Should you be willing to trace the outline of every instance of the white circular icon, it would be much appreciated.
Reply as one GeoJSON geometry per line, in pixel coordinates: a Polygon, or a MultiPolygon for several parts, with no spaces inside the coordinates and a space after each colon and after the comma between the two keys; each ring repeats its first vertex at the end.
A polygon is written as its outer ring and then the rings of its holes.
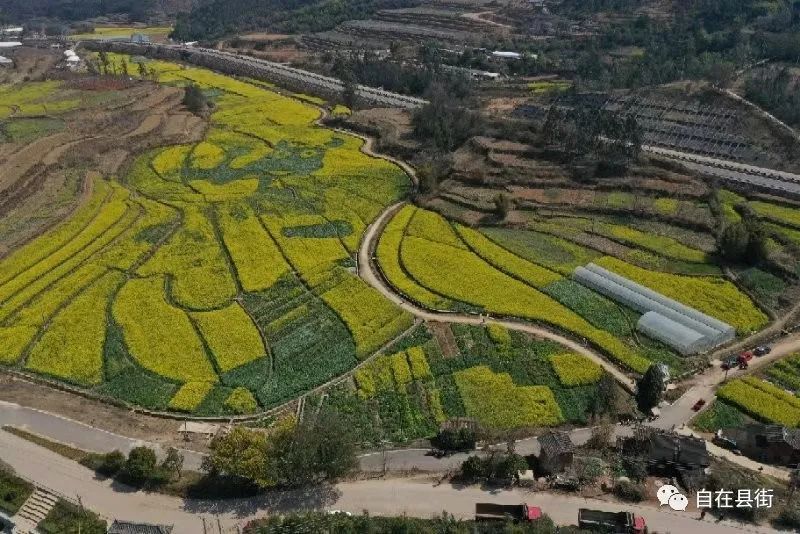
{"type": "Polygon", "coordinates": [[[669,500],[673,495],[680,494],[680,491],[675,486],[669,485],[662,485],[657,491],[657,498],[661,506],[668,504],[669,500]]]}
{"type": "Polygon", "coordinates": [[[685,511],[688,505],[688,501],[687,497],[679,493],[678,493],[671,496],[668,501],[668,504],[671,509],[675,511],[685,511]]]}

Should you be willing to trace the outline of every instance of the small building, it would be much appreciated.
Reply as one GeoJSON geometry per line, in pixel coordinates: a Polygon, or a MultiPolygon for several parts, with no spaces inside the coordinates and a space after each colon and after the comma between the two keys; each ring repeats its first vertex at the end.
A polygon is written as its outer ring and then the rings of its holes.
{"type": "Polygon", "coordinates": [[[760,462],[779,465],[793,465],[800,462],[800,429],[792,429],[778,425],[757,423],[750,423],[741,428],[729,428],[721,430],[721,437],[726,438],[736,443],[736,447],[746,456],[760,462]]]}
{"type": "Polygon", "coordinates": [[[653,428],[640,426],[634,429],[633,437],[623,438],[618,438],[618,446],[622,454],[628,456],[641,456],[645,460],[650,474],[661,476],[678,477],[682,482],[684,487],[696,489],[701,488],[705,477],[706,470],[710,465],[710,459],[704,439],[682,435],[653,428]]]}
{"type": "Polygon", "coordinates": [[[18,41],[0,41],[0,48],[14,48],[22,46],[22,43],[18,41]]]}
{"type": "Polygon", "coordinates": [[[540,454],[538,458],[538,467],[542,472],[542,474],[554,474],[563,472],[572,465],[574,457],[574,446],[568,434],[564,432],[551,432],[537,437],[540,447],[540,454]]]}
{"type": "Polygon", "coordinates": [[[0,66],[3,67],[8,67],[13,65],[13,60],[4,56],[0,56],[0,66]]]}
{"type": "Polygon", "coordinates": [[[134,33],[131,37],[130,41],[133,43],[140,44],[148,44],[151,42],[149,36],[142,33],[134,33]]]}
{"type": "Polygon", "coordinates": [[[115,520],[114,521],[108,530],[108,534],[171,534],[173,527],[171,526],[160,525],[145,523],[137,523],[115,520]]]}

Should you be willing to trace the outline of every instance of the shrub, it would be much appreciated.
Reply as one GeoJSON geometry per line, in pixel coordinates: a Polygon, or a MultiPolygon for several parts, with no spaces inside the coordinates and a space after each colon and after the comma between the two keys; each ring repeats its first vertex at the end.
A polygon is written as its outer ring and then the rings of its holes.
{"type": "Polygon", "coordinates": [[[431,442],[438,448],[447,451],[469,451],[474,449],[477,439],[474,431],[468,428],[461,428],[457,429],[445,429],[440,431],[431,442]]]}
{"type": "Polygon", "coordinates": [[[234,389],[225,401],[224,406],[235,414],[247,414],[256,412],[258,409],[258,403],[250,391],[243,387],[239,387],[234,389]]]}
{"type": "Polygon", "coordinates": [[[122,470],[125,465],[126,461],[125,455],[118,450],[114,450],[101,456],[100,463],[96,466],[96,471],[101,474],[107,476],[115,476],[122,470]]]}
{"type": "Polygon", "coordinates": [[[120,473],[121,477],[127,482],[134,485],[143,485],[157,475],[158,464],[155,452],[150,448],[141,446],[131,450],[127,459],[120,473]]]}
{"type": "Polygon", "coordinates": [[[615,495],[624,501],[631,502],[642,502],[645,498],[645,490],[642,485],[623,480],[617,483],[614,488],[615,495]]]}

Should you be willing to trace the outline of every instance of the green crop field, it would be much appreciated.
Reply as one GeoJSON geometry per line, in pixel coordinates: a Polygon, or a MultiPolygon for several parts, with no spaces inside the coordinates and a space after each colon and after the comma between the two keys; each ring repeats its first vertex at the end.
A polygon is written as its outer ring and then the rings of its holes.
{"type": "Polygon", "coordinates": [[[344,385],[329,389],[322,401],[338,412],[366,445],[377,445],[383,440],[402,442],[434,435],[442,421],[456,417],[472,417],[488,430],[505,430],[556,425],[565,422],[584,424],[603,369],[580,356],[564,352],[562,347],[549,342],[533,340],[517,332],[453,324],[451,329],[462,354],[456,358],[444,358],[438,343],[424,327],[420,327],[389,354],[376,358],[357,370],[354,376],[355,387],[344,385]]]}
{"type": "MultiPolygon", "coordinates": [[[[407,194],[409,179],[398,166],[361,153],[361,140],[313,124],[320,111],[302,101],[207,70],[151,60],[147,66],[159,72],[160,83],[178,85],[192,82],[214,94],[215,106],[205,138],[200,143],[153,149],[137,157],[126,175],[93,180],[90,198],[62,223],[0,260],[0,362],[146,407],[205,415],[248,413],[284,402],[349,370],[412,326],[413,319],[349,271],[364,229],[386,206],[407,194]]],[[[15,93],[0,89],[0,110],[12,106],[29,113],[74,105],[69,98],[44,102],[58,82],[29,84],[15,93]]],[[[53,130],[59,126],[53,121],[4,130],[15,143],[37,137],[32,129],[53,130]]],[[[112,63],[123,58],[110,53],[112,63]]]]}

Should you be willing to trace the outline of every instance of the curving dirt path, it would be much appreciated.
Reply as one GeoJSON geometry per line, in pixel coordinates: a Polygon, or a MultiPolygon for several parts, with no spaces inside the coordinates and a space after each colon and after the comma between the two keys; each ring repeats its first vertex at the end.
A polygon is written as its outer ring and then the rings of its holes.
{"type": "MultiPolygon", "coordinates": [[[[361,240],[357,257],[358,276],[404,310],[422,320],[464,324],[479,326],[489,323],[497,323],[509,329],[523,332],[558,343],[589,358],[602,366],[629,392],[635,393],[635,381],[628,376],[597,352],[579,343],[545,328],[515,321],[455,313],[443,313],[424,309],[406,300],[385,282],[373,265],[374,251],[381,233],[390,219],[406,203],[402,201],[386,207],[367,228],[361,240]]],[[[369,156],[386,160],[396,164],[408,174],[414,185],[418,187],[419,181],[415,169],[405,162],[391,156],[374,151],[374,138],[344,129],[328,127],[338,132],[360,138],[365,141],[360,150],[369,156]]],[[[322,115],[316,123],[320,124],[326,115],[326,111],[322,110],[322,115]]]]}
{"type": "Polygon", "coordinates": [[[385,209],[371,225],[367,228],[358,251],[358,274],[366,282],[404,310],[424,320],[480,326],[489,323],[499,324],[509,329],[523,332],[558,343],[589,358],[602,366],[627,390],[632,393],[636,387],[634,381],[595,351],[568,338],[542,327],[515,321],[462,314],[435,312],[421,308],[403,298],[390,287],[377,272],[373,263],[375,249],[377,241],[385,226],[391,218],[406,202],[399,202],[385,209]]]}

